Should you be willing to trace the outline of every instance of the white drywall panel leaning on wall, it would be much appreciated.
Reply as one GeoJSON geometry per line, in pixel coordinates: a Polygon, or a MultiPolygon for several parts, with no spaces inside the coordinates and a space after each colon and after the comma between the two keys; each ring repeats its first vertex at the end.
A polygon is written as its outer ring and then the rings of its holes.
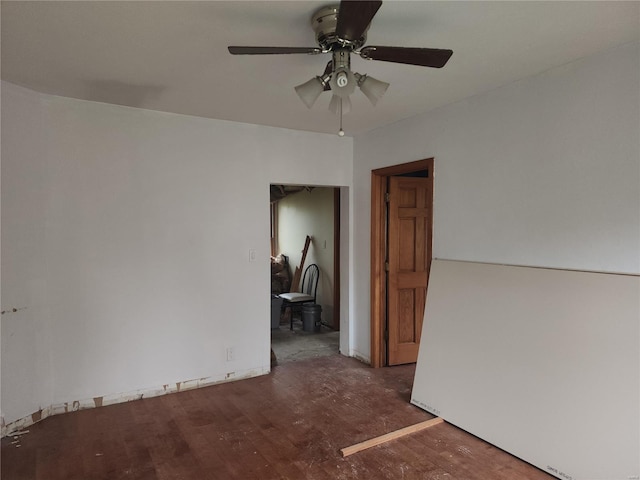
{"type": "Polygon", "coordinates": [[[432,265],[421,343],[412,396],[413,403],[560,478],[578,480],[609,479],[635,479],[640,475],[640,301],[640,276],[634,276],[437,260],[432,265]]]}

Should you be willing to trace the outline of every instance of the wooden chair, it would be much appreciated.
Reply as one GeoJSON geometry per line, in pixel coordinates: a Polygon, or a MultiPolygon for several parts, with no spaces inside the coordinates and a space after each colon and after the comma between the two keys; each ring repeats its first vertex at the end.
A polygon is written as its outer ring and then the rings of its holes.
{"type": "Polygon", "coordinates": [[[283,315],[287,308],[291,308],[290,315],[290,329],[293,330],[293,321],[294,311],[301,311],[302,305],[316,302],[316,296],[319,277],[319,267],[315,264],[310,264],[305,270],[302,281],[302,292],[295,292],[283,293],[278,296],[283,300],[281,311],[283,315]]]}

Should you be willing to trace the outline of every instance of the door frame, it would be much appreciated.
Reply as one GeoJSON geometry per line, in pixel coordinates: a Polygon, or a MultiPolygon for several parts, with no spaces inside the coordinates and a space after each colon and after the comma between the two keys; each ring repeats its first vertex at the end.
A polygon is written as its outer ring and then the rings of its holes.
{"type": "Polygon", "coordinates": [[[340,187],[333,187],[334,197],[334,237],[333,241],[334,245],[334,269],[333,273],[334,283],[333,300],[334,298],[333,317],[333,330],[340,331],[340,279],[340,250],[341,228],[341,218],[340,213],[341,209],[340,196],[340,187]]]}
{"type": "MultiPolygon", "coordinates": [[[[342,186],[332,185],[315,185],[311,183],[298,183],[288,184],[284,182],[270,182],[269,186],[282,184],[298,186],[309,186],[315,188],[331,189],[333,197],[333,219],[334,233],[332,241],[334,250],[333,261],[333,307],[332,311],[333,315],[333,323],[331,327],[336,331],[341,331],[341,296],[342,284],[340,278],[342,274],[341,259],[341,243],[343,227],[341,216],[341,194],[342,186]]],[[[275,256],[277,244],[277,236],[273,237],[273,231],[278,229],[278,223],[277,206],[270,202],[270,218],[271,238],[270,243],[271,247],[271,256],[275,256]]]]}
{"type": "MultiPolygon", "coordinates": [[[[371,342],[371,366],[375,368],[386,366],[387,358],[385,334],[386,324],[386,272],[384,266],[386,258],[386,206],[385,195],[387,188],[387,178],[391,176],[405,174],[423,170],[428,170],[433,179],[434,157],[407,163],[372,170],[371,175],[371,266],[370,295],[371,303],[370,308],[371,342]]],[[[432,241],[432,225],[429,226],[430,238],[432,241]]],[[[433,198],[429,203],[433,206],[433,198]]]]}

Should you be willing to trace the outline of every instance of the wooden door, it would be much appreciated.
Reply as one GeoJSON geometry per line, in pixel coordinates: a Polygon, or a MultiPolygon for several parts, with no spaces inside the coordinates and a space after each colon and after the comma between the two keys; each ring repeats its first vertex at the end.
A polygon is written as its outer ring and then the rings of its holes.
{"type": "Polygon", "coordinates": [[[431,259],[431,236],[432,214],[431,208],[432,190],[432,178],[389,177],[388,204],[388,232],[387,255],[388,268],[387,285],[387,299],[388,365],[394,365],[417,362],[417,358],[425,306],[428,275],[431,259]]]}

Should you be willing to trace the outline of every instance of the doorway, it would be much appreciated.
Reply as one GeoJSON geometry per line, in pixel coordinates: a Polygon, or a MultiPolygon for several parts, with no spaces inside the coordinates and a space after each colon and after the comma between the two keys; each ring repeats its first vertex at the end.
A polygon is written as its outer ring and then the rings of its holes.
{"type": "Polygon", "coordinates": [[[303,185],[272,185],[270,207],[271,223],[272,322],[271,336],[272,352],[278,364],[285,362],[339,353],[340,325],[340,188],[303,185]],[[288,309],[279,321],[272,316],[278,311],[278,299],[273,297],[279,293],[303,291],[301,280],[304,272],[312,264],[318,265],[320,272],[317,289],[316,306],[308,309],[306,314],[297,309],[292,323],[290,317],[294,312],[288,309]],[[308,321],[312,318],[316,323],[313,329],[308,321]],[[282,261],[286,263],[282,272],[282,261]],[[304,323],[302,316],[307,315],[304,323]],[[287,281],[282,282],[283,275],[287,281]]]}
{"type": "Polygon", "coordinates": [[[373,170],[371,190],[372,199],[371,222],[371,365],[377,367],[416,362],[420,340],[428,280],[432,254],[433,204],[433,158],[373,170]]]}

